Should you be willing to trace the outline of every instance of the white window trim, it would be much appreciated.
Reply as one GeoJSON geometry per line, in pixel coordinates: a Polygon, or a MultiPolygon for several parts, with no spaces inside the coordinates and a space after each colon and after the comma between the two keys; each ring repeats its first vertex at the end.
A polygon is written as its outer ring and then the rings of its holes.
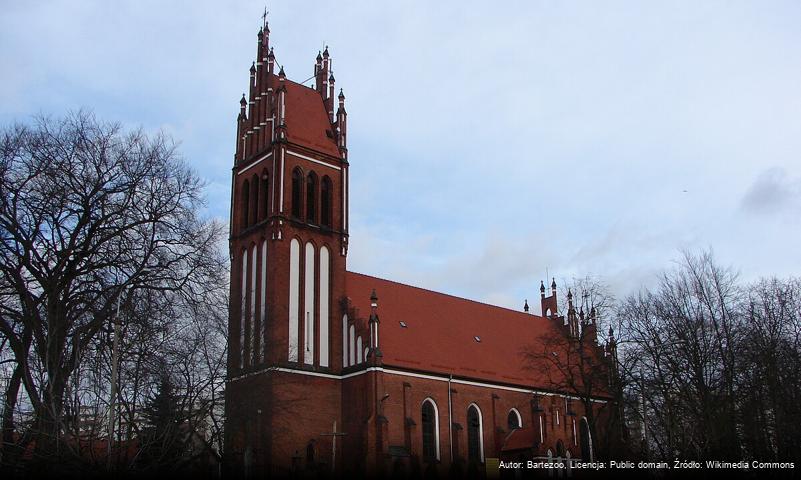
{"type": "MultiPolygon", "coordinates": [[[[436,460],[440,462],[440,443],[439,420],[439,415],[438,408],[435,401],[431,397],[427,397],[421,404],[421,416],[422,414],[422,409],[423,405],[427,402],[432,404],[434,409],[435,417],[434,421],[435,431],[435,446],[436,460]]],[[[422,429],[422,421],[421,423],[421,431],[422,429]]]]}
{"type": "MultiPolygon", "coordinates": [[[[511,408],[509,413],[513,412],[516,416],[518,420],[518,427],[519,429],[523,428],[523,424],[522,417],[520,413],[515,407],[511,408]]],[[[507,414],[507,418],[508,420],[508,416],[507,414]]]]}
{"type": "MultiPolygon", "coordinates": [[[[474,407],[478,413],[479,423],[479,438],[480,462],[484,464],[484,455],[483,432],[483,416],[480,407],[476,403],[472,403],[467,407],[467,412],[474,407]]],[[[468,430],[470,429],[469,423],[467,426],[468,430]]],[[[468,440],[469,438],[469,432],[468,434],[468,440]]],[[[469,442],[468,444],[468,450],[469,448],[469,442]]]]}

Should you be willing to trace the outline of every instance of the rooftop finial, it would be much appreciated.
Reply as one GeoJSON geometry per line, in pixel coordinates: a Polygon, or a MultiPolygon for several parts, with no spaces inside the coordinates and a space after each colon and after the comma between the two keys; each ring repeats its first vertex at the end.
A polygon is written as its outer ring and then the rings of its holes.
{"type": "Polygon", "coordinates": [[[524,312],[528,313],[529,311],[529,306],[526,299],[524,302],[524,308],[523,306],[524,312]]]}
{"type": "Polygon", "coordinates": [[[267,24],[268,26],[267,17],[268,13],[269,13],[265,5],[263,16],[262,14],[263,22],[263,28],[264,30],[268,30],[267,24]]]}

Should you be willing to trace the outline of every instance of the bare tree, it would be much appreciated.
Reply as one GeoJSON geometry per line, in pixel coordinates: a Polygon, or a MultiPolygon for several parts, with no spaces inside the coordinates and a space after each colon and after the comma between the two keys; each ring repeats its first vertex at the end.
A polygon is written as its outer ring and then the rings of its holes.
{"type": "Polygon", "coordinates": [[[797,447],[801,441],[801,371],[801,279],[780,280],[773,278],[761,280],[748,288],[747,303],[744,307],[744,332],[740,339],[736,360],[738,373],[738,419],[744,450],[753,457],[774,460],[801,460],[797,447]]]}
{"type": "Polygon", "coordinates": [[[649,446],[662,458],[673,458],[676,454],[688,458],[738,458],[741,454],[737,423],[737,348],[742,334],[740,302],[743,290],[738,286],[736,272],[716,264],[710,251],[696,255],[686,252],[674,270],[664,273],[655,292],[646,290],[625,300],[618,313],[623,322],[630,356],[637,361],[632,369],[634,396],[641,399],[640,410],[649,434],[649,446]]]}
{"type": "MultiPolygon", "coordinates": [[[[80,112],[58,119],[40,116],[30,125],[19,124],[3,129],[0,141],[0,308],[0,333],[8,342],[21,385],[34,413],[36,455],[48,463],[64,453],[65,405],[71,378],[88,353],[105,348],[106,332],[119,301],[129,304],[143,292],[181,292],[187,296],[202,294],[204,286],[197,283],[197,273],[218,267],[218,243],[224,231],[221,225],[200,219],[197,214],[201,201],[202,182],[179,158],[171,141],[161,134],[150,138],[141,131],[124,132],[119,125],[100,123],[91,113],[80,112]]],[[[7,388],[4,415],[4,435],[19,389],[12,381],[7,388]]]]}
{"type": "Polygon", "coordinates": [[[621,402],[615,340],[611,331],[606,343],[598,338],[598,331],[601,325],[611,325],[611,319],[601,321],[602,313],[614,311],[615,301],[608,288],[599,278],[589,277],[574,280],[569,286],[565,301],[561,303],[560,311],[567,313],[561,316],[553,315],[546,333],[524,349],[523,358],[528,368],[536,372],[543,381],[543,385],[553,391],[564,392],[579,399],[592,438],[598,439],[600,430],[606,433],[605,441],[599,443],[602,456],[609,456],[612,449],[620,449],[623,433],[621,402]],[[602,403],[597,402],[601,398],[606,400],[602,403]],[[603,421],[603,428],[598,427],[603,421]]]}

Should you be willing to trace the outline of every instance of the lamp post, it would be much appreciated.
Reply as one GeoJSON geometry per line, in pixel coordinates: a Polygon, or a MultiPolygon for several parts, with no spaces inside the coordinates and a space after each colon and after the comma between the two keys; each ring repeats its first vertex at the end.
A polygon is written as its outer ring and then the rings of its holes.
{"type": "Polygon", "coordinates": [[[116,305],[116,312],[113,319],[114,327],[114,335],[112,347],[112,363],[111,382],[109,406],[108,431],[107,448],[107,468],[110,472],[112,468],[112,449],[114,433],[115,411],[115,406],[117,393],[119,352],[119,339],[121,335],[120,308],[120,304],[121,298],[127,287],[124,287],[118,295],[116,305]]]}

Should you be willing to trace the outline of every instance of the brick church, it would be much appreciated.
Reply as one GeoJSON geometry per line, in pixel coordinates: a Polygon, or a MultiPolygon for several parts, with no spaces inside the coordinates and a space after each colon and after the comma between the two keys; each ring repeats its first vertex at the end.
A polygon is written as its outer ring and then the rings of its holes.
{"type": "Polygon", "coordinates": [[[226,468],[245,476],[342,473],[371,475],[477,473],[482,475],[501,459],[593,460],[604,437],[604,420],[615,411],[609,373],[615,354],[613,337],[602,348],[596,341],[595,309],[578,312],[570,294],[565,315],[559,312],[556,283],[540,286],[542,315],[507,309],[432,291],[347,270],[349,164],[347,117],[344,92],[336,89],[331,57],[327,48],[315,58],[311,86],[291,81],[276,61],[266,20],[257,37],[257,57],[250,69],[249,95],[241,97],[232,183],[230,247],[231,263],[228,376],[226,392],[226,468]],[[580,342],[603,369],[576,379],[540,351],[565,359],[580,342]],[[593,390],[579,390],[594,381],[593,390]]]}

